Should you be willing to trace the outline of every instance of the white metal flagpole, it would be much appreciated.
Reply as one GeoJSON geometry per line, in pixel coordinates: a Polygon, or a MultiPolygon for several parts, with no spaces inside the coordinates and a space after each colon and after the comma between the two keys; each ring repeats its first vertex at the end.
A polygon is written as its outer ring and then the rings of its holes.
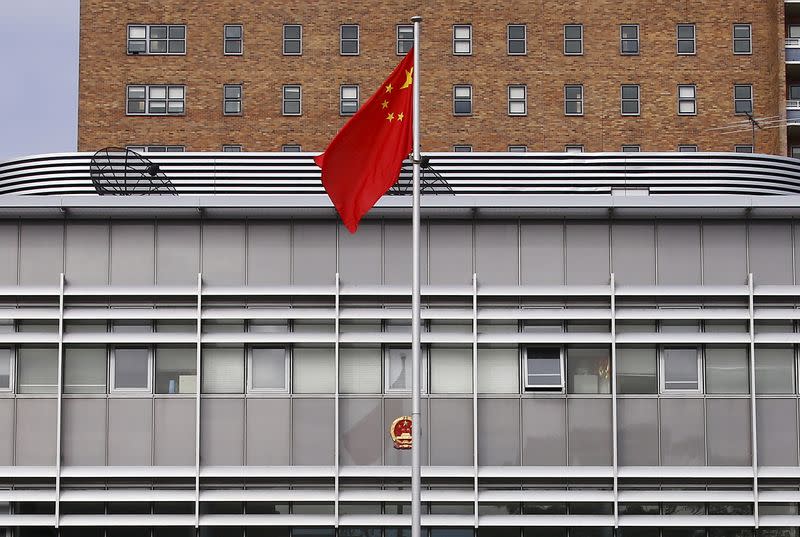
{"type": "Polygon", "coordinates": [[[419,43],[421,16],[415,16],[410,19],[414,25],[413,103],[413,150],[412,154],[413,168],[412,249],[412,400],[412,453],[411,490],[412,494],[411,511],[412,516],[411,537],[421,537],[421,426],[420,397],[421,388],[420,377],[420,356],[421,352],[420,329],[420,164],[420,121],[419,114],[420,94],[419,43]]]}

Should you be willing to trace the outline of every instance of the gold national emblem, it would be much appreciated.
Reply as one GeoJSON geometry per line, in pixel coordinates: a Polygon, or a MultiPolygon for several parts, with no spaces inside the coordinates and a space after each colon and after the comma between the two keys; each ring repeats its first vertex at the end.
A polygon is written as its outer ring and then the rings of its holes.
{"type": "Polygon", "coordinates": [[[390,427],[390,434],[393,441],[395,449],[410,449],[412,446],[412,418],[409,416],[401,416],[393,421],[390,427]]]}

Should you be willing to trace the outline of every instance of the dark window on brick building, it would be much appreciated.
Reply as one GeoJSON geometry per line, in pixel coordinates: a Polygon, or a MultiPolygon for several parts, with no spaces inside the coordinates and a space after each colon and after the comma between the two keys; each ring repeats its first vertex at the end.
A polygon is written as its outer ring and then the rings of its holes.
{"type": "Polygon", "coordinates": [[[287,24],[283,26],[283,55],[302,55],[302,26],[295,24],[287,24]]]}
{"type": "Polygon", "coordinates": [[[509,24],[507,27],[507,50],[509,55],[525,55],[527,52],[527,44],[526,40],[527,26],[523,24],[509,24]]]}
{"type": "Polygon", "coordinates": [[[224,25],[224,53],[227,55],[241,55],[243,52],[243,25],[224,25]]]}

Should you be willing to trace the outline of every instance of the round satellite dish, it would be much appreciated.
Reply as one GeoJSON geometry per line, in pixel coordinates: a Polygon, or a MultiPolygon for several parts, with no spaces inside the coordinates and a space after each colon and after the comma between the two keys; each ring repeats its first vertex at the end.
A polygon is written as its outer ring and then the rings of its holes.
{"type": "Polygon", "coordinates": [[[161,171],[159,166],[132,150],[114,147],[109,147],[97,151],[93,156],[90,163],[90,175],[94,188],[99,195],[177,195],[175,188],[161,171]]]}

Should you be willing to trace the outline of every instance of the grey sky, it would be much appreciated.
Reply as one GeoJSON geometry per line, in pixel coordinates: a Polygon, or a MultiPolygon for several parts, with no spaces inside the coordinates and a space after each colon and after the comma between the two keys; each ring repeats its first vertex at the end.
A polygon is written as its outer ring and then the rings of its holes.
{"type": "Polygon", "coordinates": [[[0,110],[0,161],[19,156],[41,153],[75,151],[77,143],[77,100],[78,64],[79,0],[0,0],[0,34],[8,46],[0,58],[0,71],[3,75],[3,82],[0,86],[0,102],[5,103],[0,110]]]}

